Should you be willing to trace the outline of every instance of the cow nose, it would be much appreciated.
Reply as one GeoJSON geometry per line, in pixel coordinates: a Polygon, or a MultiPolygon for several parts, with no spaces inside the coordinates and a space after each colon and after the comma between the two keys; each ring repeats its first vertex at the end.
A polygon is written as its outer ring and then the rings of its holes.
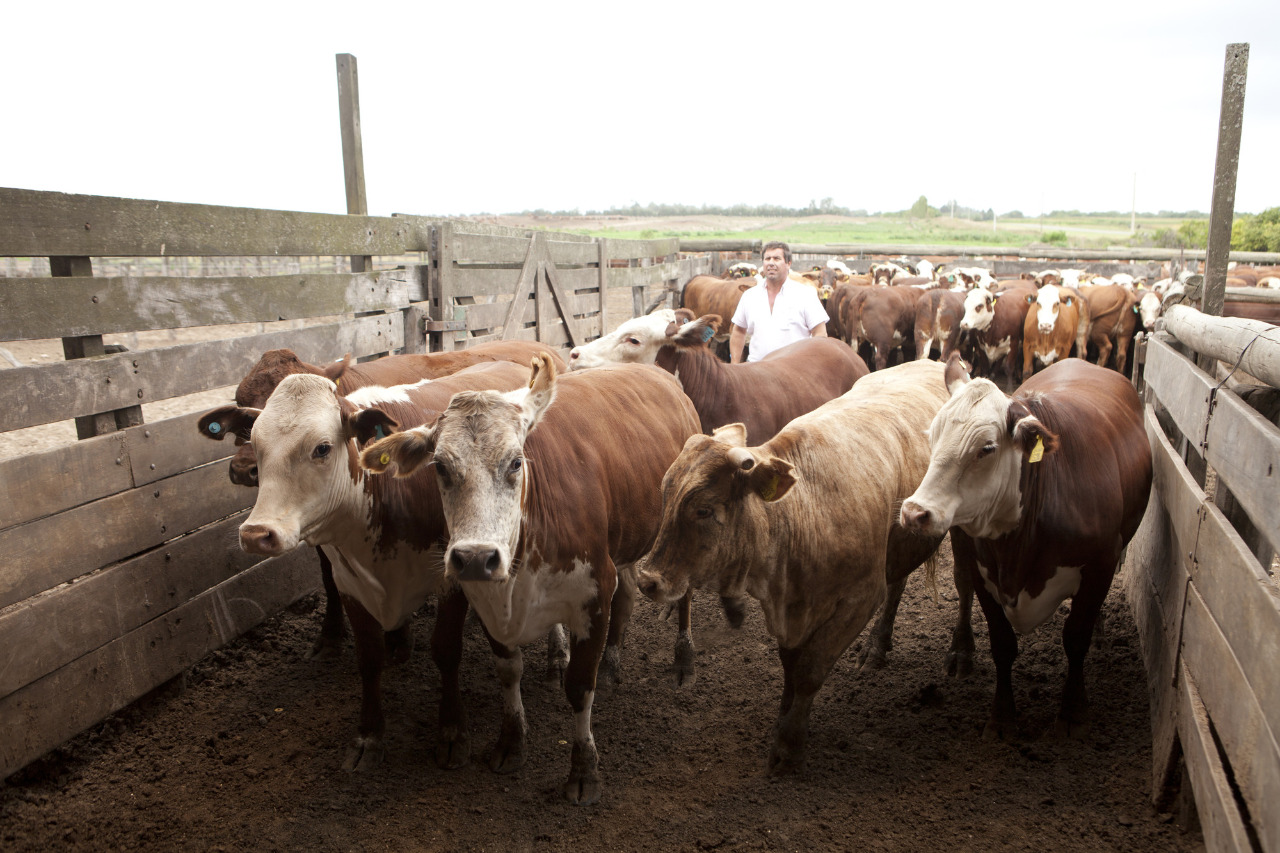
{"type": "Polygon", "coordinates": [[[279,554],[283,551],[281,539],[273,529],[263,525],[243,525],[240,529],[240,544],[244,552],[268,556],[274,556],[279,554]]]}
{"type": "Polygon", "coordinates": [[[229,472],[231,483],[238,485],[252,487],[258,487],[258,468],[256,465],[246,466],[238,466],[233,461],[229,472]]]}
{"type": "Polygon", "coordinates": [[[571,362],[579,359],[580,355],[579,349],[576,347],[570,351],[569,359],[571,362]]]}
{"type": "Polygon", "coordinates": [[[451,567],[460,581],[490,581],[501,565],[501,560],[496,549],[488,548],[468,548],[456,547],[451,549],[449,559],[451,567]]]}
{"type": "Polygon", "coordinates": [[[913,504],[903,503],[900,515],[900,522],[903,527],[909,530],[923,530],[930,524],[930,515],[929,511],[913,504]]]}

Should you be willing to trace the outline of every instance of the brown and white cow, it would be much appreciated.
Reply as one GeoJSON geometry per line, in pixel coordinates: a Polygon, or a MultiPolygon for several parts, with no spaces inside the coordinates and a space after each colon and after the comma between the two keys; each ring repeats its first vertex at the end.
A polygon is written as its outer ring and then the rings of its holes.
{"type": "Polygon", "coordinates": [[[1025,296],[1029,306],[1023,328],[1022,375],[1024,379],[1032,375],[1038,362],[1048,367],[1058,360],[1068,358],[1074,345],[1080,353],[1085,352],[1088,330],[1086,305],[1074,289],[1046,284],[1035,293],[1025,296]]]}
{"type": "Polygon", "coordinates": [[[1138,527],[1146,507],[1152,480],[1152,461],[1139,397],[1125,377],[1077,358],[1059,362],[1030,378],[1010,398],[987,380],[970,380],[955,357],[946,367],[950,398],[929,427],[931,460],[922,484],[901,506],[901,525],[931,538],[950,531],[957,565],[967,564],[987,620],[997,675],[995,698],[985,737],[1012,735],[1015,719],[1011,672],[1019,635],[1034,630],[1051,616],[1063,600],[1073,599],[1062,633],[1069,668],[1056,728],[1063,734],[1075,734],[1087,721],[1083,664],[1096,621],[1124,548],[1138,527]]]}
{"type": "Polygon", "coordinates": [[[940,353],[940,360],[945,362],[958,344],[960,335],[960,324],[965,312],[965,300],[960,294],[944,289],[936,289],[925,292],[918,300],[915,321],[916,360],[930,358],[935,345],[940,353]]]}
{"type": "Polygon", "coordinates": [[[576,723],[569,776],[562,790],[571,803],[597,803],[601,786],[590,716],[606,634],[622,636],[634,602],[634,563],[651,547],[661,514],[661,478],[699,422],[692,406],[671,374],[648,365],[616,365],[558,377],[550,359],[537,359],[527,387],[512,393],[481,392],[457,394],[435,426],[399,432],[366,448],[360,462],[378,472],[394,463],[403,477],[433,462],[450,535],[445,558],[447,576],[457,581],[481,619],[499,661],[499,675],[504,687],[504,718],[490,766],[512,772],[523,762],[527,729],[520,693],[521,646],[538,638],[557,622],[568,625],[572,652],[563,683],[576,723]]]}
{"type": "Polygon", "coordinates": [[[380,677],[389,653],[396,660],[408,656],[407,644],[384,641],[405,637],[410,617],[432,594],[441,596],[431,650],[443,680],[436,761],[445,768],[466,764],[470,748],[457,682],[466,601],[444,578],[441,541],[446,532],[434,478],[428,475],[402,480],[367,475],[358,464],[356,445],[393,426],[410,427],[432,422],[457,390],[486,388],[514,389],[526,384],[529,369],[507,362],[478,365],[440,379],[389,388],[367,386],[343,397],[330,379],[310,374],[286,375],[262,409],[231,406],[213,410],[200,419],[202,427],[251,439],[257,452],[259,493],[252,511],[240,528],[241,547],[251,553],[277,557],[305,543],[326,549],[334,566],[334,579],[353,629],[362,688],[361,712],[356,741],[343,762],[346,770],[366,770],[382,759],[385,719],[381,703],[380,677]]]}
{"type": "MultiPolygon", "coordinates": [[[[1097,362],[1099,366],[1107,366],[1113,349],[1116,357],[1116,370],[1123,374],[1127,365],[1128,349],[1136,330],[1138,317],[1137,296],[1121,285],[1114,284],[1107,286],[1085,285],[1078,290],[1089,306],[1090,328],[1088,340],[1098,351],[1097,362]]],[[[1080,357],[1085,357],[1085,352],[1079,352],[1080,357]]]]}
{"type": "MultiPolygon", "coordinates": [[[[695,317],[710,314],[714,314],[726,318],[732,318],[742,293],[756,285],[756,278],[726,280],[707,275],[699,275],[693,277],[683,288],[681,306],[689,310],[695,317]]],[[[716,337],[717,342],[727,341],[729,336],[728,323],[724,329],[717,332],[716,337]]]]}
{"type": "Polygon", "coordinates": [[[781,709],[769,750],[768,771],[777,774],[796,771],[803,766],[811,704],[832,668],[886,598],[886,584],[902,580],[933,553],[943,536],[914,542],[895,523],[898,503],[916,488],[929,464],[925,429],[946,399],[941,363],[910,362],[861,379],[850,392],[791,422],[767,443],[751,448],[740,424],[690,438],[662,482],[662,524],[651,552],[638,566],[641,590],[656,601],[672,601],[696,587],[717,588],[722,596],[750,595],[760,602],[769,632],[777,639],[784,673],[781,709]]]}
{"type": "MultiPolygon", "coordinates": [[[[325,375],[340,388],[349,391],[372,385],[386,387],[444,376],[474,364],[498,361],[527,364],[537,352],[548,352],[558,359],[558,354],[544,343],[525,341],[500,341],[486,343],[461,351],[391,356],[362,364],[353,364],[349,354],[341,360],[318,366],[304,362],[289,348],[266,351],[238,385],[234,397],[237,407],[263,408],[272,392],[286,376],[297,374],[325,375]]],[[[333,580],[331,563],[322,549],[316,548],[327,605],[321,629],[310,654],[313,659],[332,659],[340,653],[345,635],[341,601],[333,580]]],[[[257,461],[251,443],[237,437],[238,450],[230,461],[229,473],[231,481],[239,486],[258,487],[257,461]]],[[[226,433],[211,433],[202,426],[201,435],[220,441],[226,433]]]]}

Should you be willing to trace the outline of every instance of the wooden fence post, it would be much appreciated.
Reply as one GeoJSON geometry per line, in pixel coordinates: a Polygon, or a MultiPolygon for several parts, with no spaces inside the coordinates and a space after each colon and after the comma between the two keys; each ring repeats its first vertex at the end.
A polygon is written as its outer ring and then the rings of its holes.
{"type": "Polygon", "coordinates": [[[1212,202],[1211,206],[1202,308],[1204,314],[1222,316],[1228,258],[1232,229],[1249,51],[1248,43],[1227,45],[1226,52],[1212,202]]]}
{"type": "MultiPolygon", "coordinates": [[[[357,62],[355,57],[349,54],[336,54],[339,104],[347,210],[347,214],[368,215],[364,176],[358,90],[357,62]]],[[[350,256],[351,272],[356,273],[372,271],[372,256],[350,256]]]]}

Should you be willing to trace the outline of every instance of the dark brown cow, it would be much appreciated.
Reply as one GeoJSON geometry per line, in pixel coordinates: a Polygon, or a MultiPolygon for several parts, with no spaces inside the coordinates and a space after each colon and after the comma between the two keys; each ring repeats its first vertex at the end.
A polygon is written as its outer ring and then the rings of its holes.
{"type": "Polygon", "coordinates": [[[1056,727],[1062,734],[1076,734],[1087,721],[1083,664],[1096,621],[1124,549],[1138,527],[1147,505],[1152,481],[1151,453],[1143,423],[1142,403],[1131,384],[1121,375],[1076,358],[1059,362],[1023,383],[1011,398],[987,380],[970,380],[955,357],[946,368],[950,398],[930,426],[931,462],[920,488],[901,505],[900,522],[906,528],[934,538],[950,530],[957,567],[967,565],[987,621],[997,674],[995,697],[985,737],[1011,736],[1016,721],[1011,672],[1017,649],[1016,633],[1031,632],[1051,616],[1064,599],[1073,601],[1062,632],[1069,667],[1056,727]]]}
{"type": "Polygon", "coordinates": [[[1224,303],[1223,310],[1223,317],[1236,317],[1261,321],[1274,325],[1280,325],[1280,304],[1272,303],[1246,302],[1231,302],[1224,303]]]}
{"type": "MultiPolygon", "coordinates": [[[[1113,348],[1116,356],[1115,370],[1125,374],[1129,346],[1135,333],[1138,323],[1137,303],[1139,299],[1134,293],[1119,285],[1099,286],[1086,285],[1079,288],[1080,295],[1089,303],[1090,329],[1088,342],[1098,349],[1097,365],[1107,367],[1113,348]]],[[[1080,357],[1085,357],[1085,353],[1079,353],[1080,357]]]]}
{"type": "Polygon", "coordinates": [[[513,771],[524,761],[527,727],[520,697],[521,645],[535,640],[560,621],[569,626],[573,646],[563,686],[576,719],[570,774],[561,791],[573,804],[597,803],[602,788],[590,718],[605,636],[622,636],[634,602],[634,563],[650,548],[661,518],[661,478],[699,424],[692,406],[673,376],[648,365],[615,365],[557,377],[550,359],[538,359],[527,387],[511,394],[469,393],[456,395],[435,427],[398,433],[365,449],[361,463],[380,471],[394,461],[404,476],[433,461],[450,534],[445,565],[481,618],[495,653],[504,690],[504,719],[491,762],[495,770],[513,771]]]}
{"type": "Polygon", "coordinates": [[[906,342],[914,345],[916,309],[924,290],[909,286],[891,286],[885,287],[874,286],[866,290],[857,306],[859,315],[855,326],[852,321],[851,307],[856,300],[852,299],[845,303],[851,329],[855,331],[859,340],[869,343],[873,353],[874,369],[879,370],[886,368],[891,350],[902,348],[906,342]]]}
{"type": "Polygon", "coordinates": [[[275,557],[306,543],[330,550],[336,584],[353,629],[362,689],[361,711],[356,741],[344,760],[344,770],[366,770],[379,763],[384,751],[385,719],[381,703],[380,677],[388,656],[401,661],[408,655],[407,645],[388,646],[383,633],[401,637],[413,614],[432,594],[441,597],[432,642],[432,655],[441,672],[442,690],[436,759],[442,767],[457,767],[468,761],[470,746],[458,688],[458,671],[466,602],[444,577],[441,542],[446,532],[434,476],[428,474],[404,480],[367,475],[357,463],[357,445],[394,426],[411,427],[433,422],[456,391],[485,388],[514,389],[526,384],[529,370],[508,362],[481,364],[434,381],[394,387],[368,386],[341,396],[333,382],[322,376],[299,374],[285,377],[262,409],[227,406],[209,412],[201,420],[201,428],[252,439],[259,456],[259,489],[254,508],[239,530],[244,551],[275,557]]]}
{"type": "Polygon", "coordinates": [[[829,672],[885,598],[886,584],[902,580],[931,555],[943,536],[914,541],[893,523],[898,502],[916,488],[929,464],[925,429],[946,399],[942,366],[933,362],[914,362],[865,376],[852,391],[795,420],[766,443],[752,448],[738,423],[689,440],[662,482],[662,524],[650,554],[637,566],[642,592],[657,601],[673,601],[695,587],[712,587],[729,596],[751,595],[760,602],[768,629],[777,640],[784,674],[781,708],[771,739],[767,770],[776,774],[798,771],[804,763],[810,709],[829,672]]]}
{"type": "MultiPolygon", "coordinates": [[[[234,400],[240,407],[263,408],[274,390],[286,376],[297,374],[321,375],[334,381],[341,390],[350,391],[372,385],[385,387],[448,375],[473,364],[501,361],[527,365],[536,353],[545,352],[560,359],[551,348],[539,342],[502,341],[481,344],[469,349],[451,352],[391,356],[363,364],[353,364],[349,354],[341,360],[318,366],[303,362],[290,348],[266,351],[237,387],[234,400]]],[[[340,653],[346,635],[341,603],[332,576],[332,567],[323,550],[316,548],[327,605],[321,629],[310,654],[313,659],[332,659],[340,653]]],[[[237,437],[238,449],[229,464],[230,481],[238,485],[258,487],[258,467],[252,444],[237,437]]],[[[200,434],[219,440],[223,435],[212,435],[202,429],[200,434]]]]}
{"type": "Polygon", "coordinates": [[[940,353],[939,359],[945,362],[953,350],[957,347],[960,335],[960,325],[965,313],[964,297],[958,293],[942,289],[934,289],[925,292],[919,299],[915,319],[915,343],[917,360],[929,358],[935,345],[940,353]]]}
{"type": "MultiPolygon", "coordinates": [[[[744,291],[756,285],[755,278],[726,280],[707,275],[699,275],[692,278],[683,288],[681,307],[688,309],[695,316],[714,314],[730,320],[735,312],[739,299],[744,291]]],[[[716,341],[727,341],[729,336],[728,322],[723,329],[718,330],[715,337],[716,341]]]]}

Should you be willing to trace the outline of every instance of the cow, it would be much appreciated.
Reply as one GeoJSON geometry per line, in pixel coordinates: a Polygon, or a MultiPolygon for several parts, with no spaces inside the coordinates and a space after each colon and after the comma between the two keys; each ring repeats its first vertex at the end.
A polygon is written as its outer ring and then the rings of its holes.
{"type": "Polygon", "coordinates": [[[634,601],[634,563],[650,549],[661,514],[661,478],[688,438],[699,431],[697,415],[674,377],[650,365],[617,365],[559,376],[550,359],[538,358],[526,387],[512,393],[481,392],[456,394],[435,426],[398,432],[366,448],[360,463],[377,472],[396,464],[398,476],[408,476],[430,462],[434,468],[450,535],[445,556],[446,576],[456,580],[481,619],[498,661],[504,701],[503,723],[490,767],[510,773],[523,763],[527,730],[520,694],[521,647],[557,623],[566,623],[571,635],[571,654],[563,685],[576,721],[570,773],[561,793],[573,804],[597,803],[602,789],[590,717],[606,635],[622,638],[634,601]]]}
{"type": "Polygon", "coordinates": [[[844,306],[851,295],[866,289],[870,284],[869,277],[855,275],[835,286],[831,295],[823,306],[829,316],[827,327],[828,336],[842,340],[847,344],[851,344],[854,335],[845,324],[846,320],[846,313],[844,306]]]}
{"type": "MultiPolygon", "coordinates": [[[[539,342],[519,341],[483,343],[463,351],[391,356],[363,364],[352,364],[350,353],[342,359],[320,366],[305,363],[289,348],[266,351],[237,387],[234,398],[237,406],[261,409],[284,376],[296,374],[324,375],[349,392],[369,385],[389,386],[444,376],[473,364],[501,361],[525,364],[536,352],[548,352],[559,358],[551,348],[539,342]]],[[[327,605],[320,632],[308,657],[320,660],[333,659],[340,654],[346,632],[340,597],[333,580],[332,565],[322,549],[316,548],[327,605]]],[[[229,473],[232,483],[250,487],[258,486],[258,467],[252,444],[237,437],[238,448],[230,463],[229,473]]],[[[203,427],[200,434],[220,441],[226,433],[211,433],[203,427]]]]}
{"type": "Polygon", "coordinates": [[[945,362],[958,343],[960,332],[960,324],[965,312],[964,298],[959,294],[948,290],[936,289],[921,294],[918,302],[915,319],[915,343],[917,360],[929,358],[935,344],[940,352],[940,360],[945,362]]]}
{"type": "Polygon", "coordinates": [[[859,341],[866,341],[872,347],[874,370],[883,370],[888,364],[888,359],[892,350],[901,348],[907,343],[914,345],[917,306],[924,291],[910,286],[891,286],[885,287],[873,287],[866,290],[857,306],[859,316],[855,324],[852,319],[850,307],[854,300],[845,303],[848,328],[855,331],[859,341]]]}
{"type": "Polygon", "coordinates": [[[900,277],[910,276],[910,272],[898,264],[891,262],[881,262],[871,264],[869,271],[873,285],[885,286],[892,284],[900,277]]]}
{"type": "MultiPolygon", "coordinates": [[[[695,317],[712,314],[727,318],[732,318],[742,293],[751,287],[756,286],[756,278],[726,280],[706,275],[699,275],[693,277],[685,286],[682,291],[681,307],[688,309],[695,317]]],[[[730,334],[727,327],[718,332],[715,338],[717,342],[726,342],[730,334]]]]}
{"type": "Polygon", "coordinates": [[[1073,600],[1061,634],[1069,668],[1055,730],[1065,736],[1080,735],[1087,721],[1083,665],[1097,618],[1124,549],[1142,521],[1152,484],[1152,460],[1139,397],[1125,377],[1077,358],[1058,362],[1024,382],[1010,398],[987,380],[970,380],[954,355],[945,372],[950,396],[929,427],[930,463],[920,487],[902,503],[899,519],[904,528],[934,538],[950,530],[958,570],[966,564],[988,624],[993,659],[997,670],[995,697],[983,737],[1000,740],[1012,734],[1016,717],[1011,675],[1017,638],[1044,623],[1067,598],[1073,600]]]}
{"type": "MultiPolygon", "coordinates": [[[[1098,354],[1096,364],[1106,367],[1114,349],[1116,358],[1116,370],[1124,374],[1127,364],[1128,349],[1136,330],[1137,322],[1137,296],[1120,285],[1113,284],[1108,286],[1097,286],[1087,285],[1080,288],[1080,294],[1089,305],[1090,327],[1088,342],[1097,348],[1098,354]]],[[[1085,352],[1079,352],[1080,357],[1085,357],[1085,352]]]]}
{"type": "Polygon", "coordinates": [[[759,271],[758,266],[752,263],[743,261],[735,263],[728,267],[723,274],[723,279],[736,279],[747,278],[754,279],[759,271]]]}
{"type": "Polygon", "coordinates": [[[994,294],[982,287],[975,287],[965,295],[965,312],[960,324],[965,349],[981,375],[994,375],[996,368],[1003,364],[1007,375],[1015,384],[1021,381],[1021,360],[1024,322],[1029,308],[1028,296],[1035,296],[1035,287],[1025,286],[1011,289],[994,294]]]}
{"type": "MultiPolygon", "coordinates": [[[[1037,361],[1047,366],[1070,356],[1072,346],[1077,344],[1081,322],[1085,319],[1082,313],[1083,303],[1073,289],[1046,284],[1034,294],[1027,294],[1026,299],[1030,308],[1027,313],[1023,328],[1023,353],[1022,375],[1024,379],[1032,375],[1037,361]]],[[[1086,345],[1083,340],[1079,342],[1078,352],[1084,353],[1086,345]]]]}
{"type": "Polygon", "coordinates": [[[1143,331],[1149,334],[1155,330],[1155,325],[1162,313],[1162,298],[1161,293],[1154,290],[1145,290],[1138,300],[1136,307],[1143,331]]]}
{"type": "Polygon", "coordinates": [[[925,429],[946,400],[941,363],[913,362],[862,378],[850,392],[795,420],[763,445],[748,446],[746,433],[737,423],[690,439],[662,481],[662,523],[651,551],[637,566],[641,591],[657,602],[677,600],[690,588],[712,587],[729,596],[751,595],[760,602],[769,632],[777,641],[784,674],[781,711],[773,730],[767,765],[770,774],[794,773],[803,767],[811,705],[836,661],[854,641],[886,596],[886,585],[901,580],[933,554],[943,536],[914,541],[895,525],[897,504],[917,487],[929,464],[925,429]]]}
{"type": "Polygon", "coordinates": [[[433,657],[441,673],[442,691],[436,761],[443,767],[459,767],[469,759],[469,741],[457,684],[466,602],[445,578],[440,541],[446,533],[434,478],[427,475],[405,480],[367,476],[358,466],[357,445],[390,428],[406,428],[432,422],[456,391],[486,388],[513,390],[527,382],[528,370],[508,361],[478,365],[439,379],[388,388],[370,385],[344,396],[330,378],[308,374],[286,375],[262,409],[229,406],[216,409],[201,417],[201,426],[251,439],[258,453],[259,491],[253,509],[238,530],[241,546],[246,552],[275,557],[293,550],[303,542],[327,549],[335,567],[334,579],[353,630],[362,689],[361,711],[356,740],[342,766],[351,772],[372,769],[384,755],[385,719],[381,704],[380,679],[387,657],[402,661],[408,654],[408,642],[399,642],[412,615],[432,594],[441,597],[432,643],[433,657]]]}

